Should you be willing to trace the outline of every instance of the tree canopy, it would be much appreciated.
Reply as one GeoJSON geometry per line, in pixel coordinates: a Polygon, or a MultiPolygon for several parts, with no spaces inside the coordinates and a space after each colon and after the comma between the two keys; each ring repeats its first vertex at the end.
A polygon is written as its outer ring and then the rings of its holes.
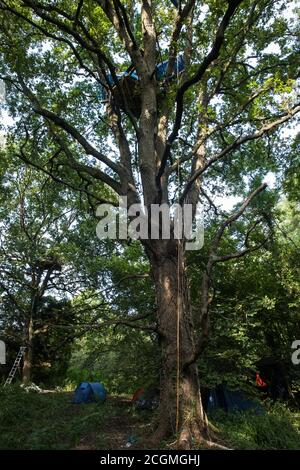
{"type": "Polygon", "coordinates": [[[224,381],[248,385],[260,359],[271,355],[286,367],[287,382],[295,371],[289,361],[291,343],[299,332],[298,316],[299,298],[299,92],[299,12],[294,1],[268,0],[181,1],[81,0],[77,2],[34,0],[0,0],[0,76],[6,87],[5,111],[13,121],[5,127],[1,153],[1,261],[1,309],[6,333],[25,334],[28,350],[24,363],[27,368],[34,359],[34,327],[57,332],[36,337],[37,349],[43,356],[44,344],[58,342],[75,348],[69,374],[80,377],[80,370],[97,371],[113,383],[112,388],[126,390],[126,373],[135,375],[127,390],[139,385],[139,376],[160,385],[160,403],[154,445],[175,430],[179,446],[189,448],[195,440],[207,443],[213,434],[205,418],[199,389],[224,381]],[[169,239],[98,240],[96,234],[97,206],[106,202],[116,207],[119,196],[126,196],[128,207],[141,202],[151,215],[153,205],[177,203],[183,208],[191,204],[195,224],[197,204],[203,205],[205,242],[201,251],[188,251],[187,239],[177,240],[173,215],[170,211],[171,233],[169,239]],[[97,354],[106,358],[104,367],[97,354]],[[133,373],[133,362],[140,372],[133,373]]]}

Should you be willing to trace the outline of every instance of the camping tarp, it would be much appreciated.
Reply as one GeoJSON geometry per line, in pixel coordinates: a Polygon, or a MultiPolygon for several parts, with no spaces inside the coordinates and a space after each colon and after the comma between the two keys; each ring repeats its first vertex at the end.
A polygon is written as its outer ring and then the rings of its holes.
{"type": "MultiPolygon", "coordinates": [[[[160,63],[156,66],[156,77],[158,81],[162,80],[166,75],[167,70],[169,62],[168,60],[167,60],[160,63]]],[[[175,63],[173,69],[173,75],[176,75],[180,73],[184,70],[184,59],[182,55],[178,55],[175,61],[175,63]]]]}
{"type": "Polygon", "coordinates": [[[208,399],[207,412],[209,413],[217,409],[222,409],[228,412],[243,411],[251,409],[258,413],[264,412],[264,408],[254,401],[246,397],[243,391],[239,390],[229,390],[225,384],[220,384],[210,391],[208,399]]]}
{"type": "MultiPolygon", "coordinates": [[[[156,65],[155,73],[156,71],[156,79],[159,81],[166,77],[167,70],[169,61],[166,60],[156,65]]],[[[181,73],[184,69],[184,60],[183,55],[178,55],[175,61],[173,69],[173,76],[181,73]]],[[[129,77],[134,80],[138,82],[139,78],[135,70],[129,67],[126,71],[121,74],[115,74],[119,82],[123,77],[129,77]]],[[[108,74],[107,79],[108,83],[112,86],[115,86],[115,81],[111,74],[108,74]]],[[[170,78],[172,77],[167,77],[170,78]]]]}
{"type": "Polygon", "coordinates": [[[145,389],[144,388],[140,388],[136,390],[132,397],[132,403],[134,403],[138,401],[144,394],[145,393],[145,389]]]}
{"type": "Polygon", "coordinates": [[[141,395],[136,402],[136,407],[141,410],[153,410],[157,408],[159,404],[159,389],[155,387],[151,388],[150,388],[144,392],[145,393],[141,395]]]}
{"type": "Polygon", "coordinates": [[[106,398],[106,391],[104,385],[100,383],[96,382],[81,382],[77,387],[74,393],[73,403],[78,404],[84,403],[99,402],[104,402],[106,398]]]}

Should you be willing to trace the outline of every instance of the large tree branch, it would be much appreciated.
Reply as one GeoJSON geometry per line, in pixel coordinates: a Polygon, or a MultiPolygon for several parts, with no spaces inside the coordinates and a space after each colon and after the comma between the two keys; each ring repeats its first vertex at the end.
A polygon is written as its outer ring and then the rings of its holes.
{"type": "Polygon", "coordinates": [[[83,330],[79,331],[74,334],[69,336],[60,344],[56,347],[55,351],[59,350],[63,345],[73,340],[81,337],[93,330],[99,330],[104,329],[110,326],[114,326],[122,325],[126,326],[140,330],[152,332],[157,332],[157,326],[153,324],[154,325],[138,325],[134,322],[140,320],[152,315],[152,313],[147,313],[147,314],[139,316],[130,320],[117,319],[115,320],[107,320],[102,322],[98,324],[93,321],[85,325],[77,325],[79,326],[83,326],[83,330]]]}
{"type": "Polygon", "coordinates": [[[122,118],[120,110],[110,105],[107,106],[107,111],[111,128],[117,142],[120,153],[121,160],[124,170],[124,177],[122,178],[124,181],[123,187],[124,185],[123,193],[127,194],[128,186],[129,184],[132,191],[136,194],[137,192],[135,187],[135,183],[133,174],[132,163],[132,154],[130,148],[129,143],[123,128],[122,123],[122,118]]]}
{"type": "MultiPolygon", "coordinates": [[[[170,42],[168,56],[168,64],[165,76],[166,77],[165,86],[168,86],[168,77],[173,76],[174,67],[178,53],[178,43],[185,19],[189,18],[190,20],[188,28],[187,41],[189,44],[187,45],[184,60],[186,70],[188,67],[188,61],[187,59],[190,55],[190,50],[192,34],[192,12],[195,5],[195,0],[189,0],[182,9],[178,8],[170,42]]],[[[161,100],[160,107],[160,115],[158,121],[158,128],[156,140],[157,167],[159,170],[166,147],[168,129],[169,117],[171,109],[171,104],[165,96],[165,99],[161,100]]],[[[157,181],[159,189],[159,200],[166,202],[168,201],[168,193],[167,189],[168,185],[168,174],[161,180],[157,181]]]]}
{"type": "Polygon", "coordinates": [[[74,28],[76,28],[77,23],[78,23],[82,7],[83,7],[84,0],[79,0],[76,11],[75,15],[74,24],[74,28]]]}
{"type": "MultiPolygon", "coordinates": [[[[53,5],[42,4],[34,0],[22,0],[23,5],[32,9],[37,16],[49,23],[56,26],[61,32],[64,32],[71,36],[86,50],[96,54],[101,62],[102,60],[107,66],[114,77],[115,77],[115,68],[113,64],[104,52],[99,48],[99,44],[97,42],[90,34],[84,25],[77,19],[76,24],[78,24],[82,30],[85,36],[85,38],[80,35],[74,26],[74,22],[77,17],[68,14],[64,11],[53,5]],[[55,17],[46,12],[52,12],[54,11],[70,22],[68,25],[66,21],[61,21],[57,16],[55,17]]],[[[6,6],[4,0],[0,1],[6,6]]]]}
{"type": "MultiPolygon", "coordinates": [[[[175,171],[177,171],[180,166],[194,158],[194,156],[198,149],[198,147],[205,143],[209,139],[216,133],[225,131],[226,129],[236,125],[245,123],[243,119],[237,119],[248,107],[257,97],[266,92],[271,90],[272,87],[268,88],[261,88],[253,93],[248,99],[234,115],[227,121],[223,123],[216,123],[217,125],[206,133],[204,138],[197,139],[197,142],[194,146],[190,144],[183,139],[178,138],[183,141],[187,146],[191,148],[190,153],[179,158],[171,165],[168,168],[168,175],[175,171]]],[[[241,145],[249,140],[253,140],[253,134],[249,134],[249,138],[242,142],[242,137],[238,137],[234,142],[236,146],[239,138],[239,145],[241,145]]],[[[266,121],[270,119],[269,117],[261,117],[258,119],[252,119],[253,123],[259,124],[266,121]]],[[[276,127],[278,119],[280,120],[284,115],[282,113],[273,117],[274,121],[274,127],[276,127]]],[[[223,149],[218,155],[222,154],[221,159],[223,156],[223,149]]],[[[230,147],[228,151],[229,153],[232,149],[230,147]]],[[[203,170],[204,172],[206,169],[206,164],[203,170]]],[[[262,137],[259,134],[257,138],[262,137]]],[[[259,128],[257,132],[261,131],[259,128]]],[[[195,175],[192,173],[192,177],[195,175]]],[[[269,131],[264,131],[267,133],[269,131]]]]}
{"type": "Polygon", "coordinates": [[[131,58],[132,62],[140,73],[142,68],[143,70],[144,62],[141,51],[138,47],[137,43],[132,30],[131,31],[129,20],[127,16],[125,8],[122,5],[120,1],[113,0],[112,4],[109,0],[96,0],[103,10],[107,17],[114,27],[116,31],[124,45],[127,52],[131,58]]]}
{"type": "Polygon", "coordinates": [[[19,302],[17,300],[15,295],[9,290],[8,286],[6,286],[4,282],[0,281],[0,287],[6,294],[10,300],[12,302],[23,317],[25,316],[25,312],[24,308],[20,306],[19,302]]]}
{"type": "MultiPolygon", "coordinates": [[[[76,48],[72,41],[64,36],[55,34],[51,32],[40,24],[34,21],[30,18],[19,11],[12,8],[9,5],[5,4],[7,6],[2,6],[2,1],[0,7],[3,11],[4,10],[8,11],[17,17],[21,19],[41,32],[44,36],[52,39],[56,41],[61,42],[67,45],[73,53],[77,60],[81,68],[87,72],[91,76],[102,86],[106,88],[108,84],[104,82],[91,68],[86,65],[81,57],[79,52],[76,48]]],[[[97,67],[98,63],[96,63],[92,54],[89,54],[89,56],[92,60],[95,66],[97,67]]]]}
{"type": "Polygon", "coordinates": [[[136,50],[138,49],[138,46],[133,32],[131,28],[130,21],[127,14],[126,10],[124,6],[120,0],[113,0],[114,6],[115,6],[115,10],[118,16],[120,23],[124,22],[125,31],[132,43],[132,48],[136,50]]]}
{"type": "MultiPolygon", "coordinates": [[[[118,164],[117,164],[93,147],[87,140],[76,128],[63,118],[55,113],[42,107],[38,99],[25,83],[23,79],[18,72],[18,80],[26,97],[29,99],[33,106],[33,110],[38,114],[49,120],[59,127],[65,131],[79,143],[83,147],[87,154],[91,155],[101,162],[105,164],[110,168],[119,174],[120,174],[120,168],[118,164]]],[[[109,178],[111,184],[115,186],[118,185],[116,181],[106,175],[105,174],[106,179],[109,178]]],[[[96,178],[96,173],[100,176],[103,172],[97,169],[93,169],[94,175],[96,178]]]]}
{"type": "MultiPolygon", "coordinates": [[[[111,90],[111,84],[107,79],[106,71],[101,66],[99,71],[99,62],[95,62],[94,54],[98,53],[94,47],[91,48],[90,44],[82,39],[80,41],[75,29],[75,27],[78,22],[78,15],[83,3],[79,1],[78,8],[74,22],[74,30],[69,28],[68,33],[73,36],[75,35],[75,38],[82,48],[85,47],[85,49],[95,66],[98,73],[98,75],[85,64],[74,44],[63,35],[59,36],[56,34],[50,32],[40,24],[34,21],[19,11],[11,8],[6,4],[6,7],[1,7],[25,21],[44,34],[45,36],[68,45],[76,58],[81,68],[84,70],[100,84],[103,88],[111,90]]],[[[138,134],[138,129],[135,117],[131,113],[126,102],[126,97],[123,92],[116,77],[113,64],[106,58],[105,62],[109,67],[110,71],[120,95],[123,96],[124,105],[124,109],[131,121],[135,129],[137,136],[138,134]]],[[[65,31],[65,24],[60,24],[56,19],[55,23],[59,29],[60,32],[65,31]]],[[[125,135],[121,124],[121,120],[119,117],[118,120],[119,134],[125,135]]],[[[120,115],[120,111],[117,109],[117,105],[114,101],[114,106],[118,115],[120,115]]],[[[52,7],[49,11],[53,11],[52,7]]],[[[49,17],[47,21],[51,21],[49,17]]],[[[62,15],[64,13],[60,10],[62,15]]]]}
{"type": "MultiPolygon", "coordinates": [[[[221,256],[217,255],[218,248],[226,228],[230,226],[241,217],[254,198],[263,191],[267,187],[267,183],[263,183],[248,196],[241,205],[238,210],[229,217],[223,221],[216,233],[212,241],[209,252],[208,259],[203,275],[201,289],[201,299],[200,316],[198,324],[201,330],[201,336],[195,348],[195,352],[190,359],[184,366],[185,369],[195,362],[204,349],[207,343],[209,335],[209,308],[212,298],[210,295],[211,280],[213,268],[216,263],[244,256],[261,248],[266,243],[264,242],[251,248],[247,247],[239,252],[221,256]]],[[[245,238],[245,243],[248,243],[247,238],[248,231],[245,238]]]]}
{"type": "Polygon", "coordinates": [[[189,0],[184,6],[182,10],[178,9],[173,30],[169,47],[169,54],[168,52],[169,60],[166,75],[167,78],[172,74],[177,55],[177,45],[184,22],[187,19],[196,3],[196,0],[189,0]]]}
{"type": "Polygon", "coordinates": [[[56,141],[58,142],[65,154],[67,158],[67,165],[78,172],[83,172],[88,174],[93,178],[101,181],[105,183],[109,186],[115,191],[116,191],[119,195],[122,191],[121,185],[108,175],[99,169],[79,162],[75,159],[66,141],[56,132],[52,132],[56,141]]]}
{"type": "Polygon", "coordinates": [[[233,259],[237,259],[243,257],[248,254],[252,252],[256,251],[260,249],[265,245],[266,241],[265,239],[264,242],[252,247],[248,248],[246,248],[237,252],[224,255],[220,256],[215,256],[213,257],[213,261],[214,263],[225,262],[233,259]]]}
{"type": "Polygon", "coordinates": [[[274,121],[264,125],[258,130],[254,133],[239,137],[231,144],[229,145],[219,153],[206,162],[207,163],[193,174],[187,183],[182,194],[181,198],[181,202],[183,202],[194,182],[200,176],[209,168],[215,163],[222,159],[226,156],[231,152],[237,149],[244,144],[250,141],[258,139],[290,119],[298,113],[300,112],[300,105],[296,105],[291,109],[287,112],[283,114],[274,121]]]}
{"type": "MultiPolygon", "coordinates": [[[[105,88],[111,90],[111,84],[106,72],[102,65],[103,63],[107,66],[119,93],[122,94],[116,74],[114,64],[103,51],[103,50],[99,48],[99,43],[89,32],[82,22],[77,18],[76,22],[80,27],[85,37],[78,33],[74,24],[76,18],[71,15],[69,15],[63,10],[51,5],[49,6],[30,0],[22,0],[24,5],[31,8],[39,18],[57,27],[60,32],[66,33],[74,38],[78,44],[80,44],[83,49],[92,54],[95,54],[98,60],[100,68],[100,77],[101,83],[106,82],[105,88]],[[54,17],[45,12],[52,12],[53,10],[66,19],[71,23],[69,25],[64,21],[60,21],[59,17],[54,17]]],[[[132,116],[129,115],[132,121],[132,116]]],[[[4,0],[1,0],[4,4],[4,0]]]]}
{"type": "Polygon", "coordinates": [[[214,43],[210,51],[201,64],[194,76],[184,82],[177,92],[176,99],[176,109],[174,125],[171,134],[169,135],[166,147],[156,179],[158,187],[160,183],[160,179],[164,173],[171,151],[171,146],[176,139],[180,130],[184,107],[184,95],[190,88],[201,80],[211,63],[218,58],[222,46],[224,42],[226,29],[229,25],[231,19],[242,0],[231,0],[217,31],[214,43]]]}
{"type": "Polygon", "coordinates": [[[156,33],[152,11],[153,8],[151,4],[153,2],[146,0],[142,0],[141,14],[142,26],[143,39],[144,53],[144,57],[149,73],[152,74],[154,73],[156,64],[156,44],[157,38],[156,33]]]}
{"type": "Polygon", "coordinates": [[[232,225],[232,223],[236,221],[245,211],[252,201],[256,196],[267,188],[267,183],[262,183],[259,187],[254,190],[244,201],[237,211],[225,220],[223,222],[220,226],[211,244],[210,253],[209,257],[212,259],[216,254],[217,249],[226,228],[232,225]]]}
{"type": "Polygon", "coordinates": [[[228,58],[224,65],[221,69],[219,77],[215,86],[213,90],[210,95],[211,100],[215,95],[219,93],[222,84],[231,66],[235,61],[238,53],[243,46],[245,39],[250,32],[251,28],[260,17],[260,15],[264,10],[265,4],[260,0],[255,0],[251,6],[249,14],[245,24],[243,24],[240,32],[238,32],[237,36],[239,40],[234,45],[233,50],[229,51],[228,58]],[[255,11],[258,4],[262,4],[261,11],[255,16],[255,11]]]}
{"type": "Polygon", "coordinates": [[[31,166],[37,170],[47,175],[56,182],[72,190],[74,190],[84,194],[89,198],[93,199],[99,203],[108,204],[117,206],[117,203],[113,201],[99,197],[99,196],[92,193],[85,188],[81,188],[74,185],[58,176],[52,172],[48,170],[42,166],[31,160],[26,156],[24,149],[22,149],[21,153],[16,153],[17,157],[25,163],[31,166]]]}

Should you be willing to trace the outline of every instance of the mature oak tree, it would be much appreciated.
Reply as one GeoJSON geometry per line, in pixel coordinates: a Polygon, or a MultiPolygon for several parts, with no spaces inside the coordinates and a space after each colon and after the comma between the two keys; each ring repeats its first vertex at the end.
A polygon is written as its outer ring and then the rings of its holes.
{"type": "Polygon", "coordinates": [[[159,421],[153,440],[157,442],[172,431],[178,431],[179,446],[190,447],[194,439],[207,442],[209,430],[202,408],[196,362],[207,340],[209,327],[210,284],[213,268],[217,263],[240,257],[261,247],[265,241],[250,242],[256,229],[265,223],[259,216],[247,233],[244,244],[237,253],[218,253],[224,232],[241,217],[266,186],[261,180],[249,184],[249,176],[265,165],[278,129],[300,111],[300,105],[292,98],[292,88],[297,76],[297,31],[283,12],[294,3],[269,0],[179,1],[176,9],[173,2],[144,0],[138,3],[128,0],[81,0],[77,2],[32,0],[1,0],[1,77],[6,82],[9,107],[16,119],[14,134],[23,141],[21,158],[62,183],[84,192],[93,203],[106,201],[116,203],[114,194],[127,196],[129,205],[143,201],[148,209],[154,203],[170,203],[173,199],[196,206],[200,197],[208,200],[213,208],[209,189],[216,190],[218,180],[230,182],[232,169],[249,186],[249,193],[237,211],[221,220],[211,243],[203,271],[200,311],[194,319],[191,310],[185,262],[185,240],[141,240],[150,263],[156,291],[157,326],[162,352],[161,395],[159,421]],[[167,59],[164,75],[159,77],[157,65],[167,59]],[[183,59],[184,69],[179,74],[178,63],[183,59]],[[103,183],[111,189],[103,197],[103,183]],[[27,149],[35,145],[35,158],[27,149]],[[127,74],[120,79],[117,74],[126,70],[127,74]]]}

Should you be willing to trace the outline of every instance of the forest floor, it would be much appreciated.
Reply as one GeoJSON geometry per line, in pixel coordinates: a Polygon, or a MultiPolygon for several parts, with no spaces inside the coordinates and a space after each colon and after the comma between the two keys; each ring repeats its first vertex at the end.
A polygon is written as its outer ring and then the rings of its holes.
{"type": "MultiPolygon", "coordinates": [[[[49,391],[45,393],[26,392],[19,387],[0,387],[0,449],[16,450],[20,449],[41,450],[103,450],[126,449],[129,440],[135,441],[130,449],[149,449],[147,438],[151,432],[151,423],[153,419],[153,412],[147,411],[137,411],[131,404],[129,399],[122,397],[109,397],[105,404],[95,403],[80,405],[72,404],[72,394],[68,392],[49,391]]],[[[284,404],[277,403],[268,405],[265,414],[261,415],[235,413],[227,414],[221,411],[211,417],[211,421],[218,430],[222,441],[231,448],[236,449],[300,449],[300,411],[290,411],[284,404]]],[[[162,443],[162,447],[167,448],[168,443],[162,443]]]]}
{"type": "Polygon", "coordinates": [[[104,404],[98,403],[93,403],[77,405],[72,403],[73,394],[69,392],[63,392],[49,391],[45,393],[29,392],[28,393],[17,387],[0,388],[0,449],[59,449],[84,450],[105,449],[105,450],[126,448],[126,444],[130,438],[140,444],[139,448],[148,447],[143,436],[149,432],[151,427],[150,423],[153,413],[147,411],[137,412],[128,399],[121,397],[109,397],[104,404]]]}

